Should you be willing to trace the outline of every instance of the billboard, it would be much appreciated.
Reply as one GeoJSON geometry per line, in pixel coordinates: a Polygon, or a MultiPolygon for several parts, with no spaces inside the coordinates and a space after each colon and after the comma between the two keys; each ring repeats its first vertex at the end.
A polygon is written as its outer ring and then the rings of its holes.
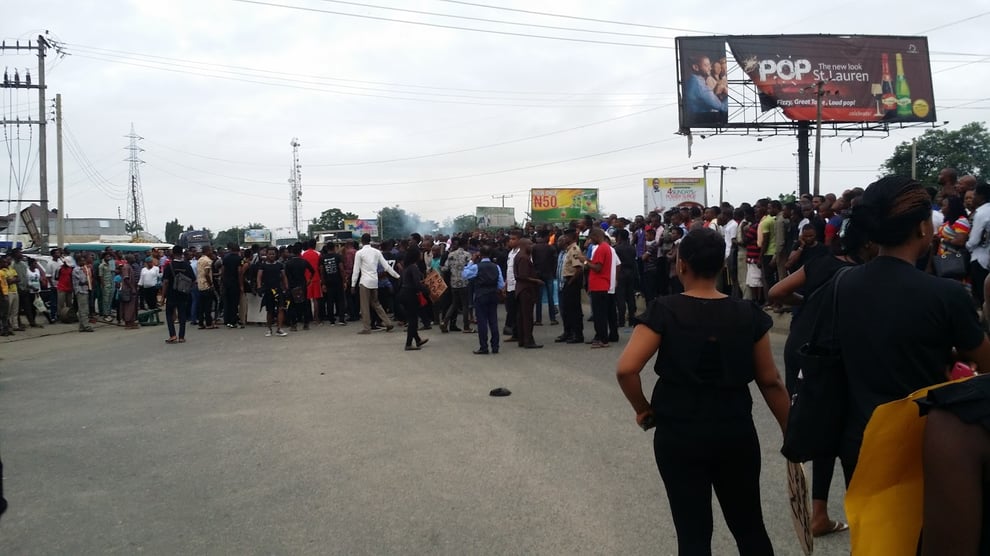
{"type": "Polygon", "coordinates": [[[598,189],[532,189],[531,194],[531,215],[533,223],[563,223],[580,218],[589,213],[598,213],[598,189]]]}
{"type": "Polygon", "coordinates": [[[644,214],[654,211],[662,212],[671,208],[684,204],[695,204],[702,207],[707,206],[707,193],[706,182],[704,178],[644,178],[644,214]]]}
{"type": "Polygon", "coordinates": [[[344,228],[349,231],[351,231],[354,238],[358,238],[366,233],[371,235],[371,237],[375,238],[379,237],[379,232],[377,220],[345,219],[344,222],[344,228]]]}
{"type": "Polygon", "coordinates": [[[680,128],[685,129],[693,127],[721,127],[728,123],[728,85],[727,81],[726,36],[717,37],[682,37],[677,39],[677,49],[679,60],[678,70],[680,117],[680,128]]]}
{"type": "Polygon", "coordinates": [[[717,127],[719,123],[695,119],[696,112],[705,106],[704,99],[711,100],[700,87],[702,81],[714,87],[711,92],[717,93],[716,63],[703,61],[703,40],[727,43],[734,59],[759,91],[761,106],[764,111],[779,107],[788,119],[812,121],[817,119],[816,83],[823,82],[822,121],[842,123],[877,122],[911,123],[936,121],[928,45],[926,37],[803,35],[689,37],[677,39],[680,60],[681,128],[700,127],[717,127]]]}
{"type": "Polygon", "coordinates": [[[515,224],[514,208],[508,207],[476,207],[477,226],[479,229],[494,228],[512,228],[515,224]]]}
{"type": "Polygon", "coordinates": [[[271,245],[271,231],[267,229],[248,229],[244,231],[244,244],[256,244],[271,245]]]}

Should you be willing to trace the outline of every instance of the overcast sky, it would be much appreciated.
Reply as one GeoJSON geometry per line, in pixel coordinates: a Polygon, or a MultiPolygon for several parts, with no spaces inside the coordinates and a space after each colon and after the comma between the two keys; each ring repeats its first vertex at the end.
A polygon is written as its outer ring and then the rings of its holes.
{"type": "MultiPolygon", "coordinates": [[[[691,158],[677,128],[674,36],[705,34],[847,33],[929,36],[938,117],[952,129],[985,118],[990,107],[990,48],[976,40],[990,21],[985,0],[903,4],[876,1],[759,3],[667,2],[640,0],[597,2],[478,0],[482,4],[639,24],[630,26],[499,10],[439,0],[368,0],[363,3],[433,13],[428,15],[321,0],[270,0],[275,4],[456,27],[660,47],[654,48],[547,39],[420,25],[227,0],[7,0],[0,34],[7,42],[30,39],[45,31],[65,45],[66,58],[49,57],[48,94],[62,93],[66,131],[66,213],[75,217],[114,217],[125,208],[128,173],[125,147],[131,122],[143,139],[141,178],[150,232],[161,235],[169,219],[215,231],[255,221],[273,228],[290,225],[288,174],[293,136],[301,142],[304,221],[333,206],[373,219],[380,208],[395,205],[437,221],[502,203],[491,196],[505,194],[521,220],[531,187],[598,187],[604,210],[631,216],[643,211],[642,177],[700,176],[691,167],[708,162],[739,167],[725,176],[727,200],[736,204],[797,189],[795,138],[696,137],[691,158]],[[613,34],[512,25],[507,22],[601,31],[613,34]],[[436,13],[500,21],[459,20],[436,13]]],[[[893,131],[889,137],[851,142],[826,137],[822,146],[823,192],[868,184],[897,144],[922,134],[922,128],[893,131]]],[[[7,126],[0,158],[7,166],[11,190],[29,172],[23,198],[38,198],[38,170],[27,158],[38,144],[26,127],[7,126]]],[[[4,115],[37,116],[37,94],[1,91],[4,115]]],[[[37,70],[36,58],[6,54],[0,60],[4,67],[37,70]]],[[[49,133],[50,196],[55,207],[54,128],[49,133]]]]}

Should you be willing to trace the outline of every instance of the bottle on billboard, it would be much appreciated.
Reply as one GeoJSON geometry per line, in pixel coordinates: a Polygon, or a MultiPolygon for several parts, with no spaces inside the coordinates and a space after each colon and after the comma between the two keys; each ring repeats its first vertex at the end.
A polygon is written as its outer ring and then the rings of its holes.
{"type": "Polygon", "coordinates": [[[897,117],[912,117],[913,115],[910,90],[904,74],[902,53],[895,54],[896,66],[896,71],[895,94],[897,98],[897,117]]]}
{"type": "Polygon", "coordinates": [[[898,107],[897,100],[894,91],[894,85],[891,79],[891,74],[889,68],[889,58],[887,53],[882,53],[882,65],[881,102],[883,106],[884,114],[884,119],[896,116],[898,107]]]}

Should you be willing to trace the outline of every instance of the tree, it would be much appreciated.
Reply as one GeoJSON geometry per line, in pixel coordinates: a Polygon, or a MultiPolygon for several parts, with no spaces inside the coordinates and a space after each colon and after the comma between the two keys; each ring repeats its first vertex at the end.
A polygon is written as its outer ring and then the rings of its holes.
{"type": "Polygon", "coordinates": [[[345,212],[338,208],[332,208],[322,212],[320,216],[316,219],[307,227],[310,235],[315,231],[332,230],[344,230],[344,220],[351,219],[359,219],[356,214],[349,212],[345,212]]]}
{"type": "Polygon", "coordinates": [[[423,219],[415,213],[408,213],[403,209],[396,206],[382,208],[378,213],[380,224],[380,234],[383,239],[394,239],[403,238],[414,232],[425,233],[432,233],[440,227],[435,222],[423,219]]]}
{"type": "Polygon", "coordinates": [[[218,232],[213,243],[217,245],[225,246],[229,243],[234,243],[238,245],[243,245],[244,234],[243,229],[239,227],[233,227],[231,228],[218,232]]]}
{"type": "MultiPolygon", "coordinates": [[[[960,176],[971,174],[982,181],[990,178],[990,133],[983,122],[972,122],[955,131],[949,131],[945,129],[932,129],[925,132],[918,138],[916,147],[917,159],[917,179],[927,185],[936,185],[938,172],[943,168],[955,168],[960,176]]],[[[911,157],[912,146],[910,142],[903,142],[896,147],[892,156],[885,161],[879,170],[885,174],[911,175],[911,157]]]]}
{"type": "Polygon", "coordinates": [[[165,228],[165,243],[177,244],[180,236],[184,229],[177,218],[172,221],[166,223],[165,228]]]}
{"type": "Polygon", "coordinates": [[[448,230],[453,234],[464,232],[471,232],[477,229],[477,217],[472,214],[464,214],[450,219],[446,219],[444,223],[443,229],[448,230]]]}
{"type": "Polygon", "coordinates": [[[129,234],[135,234],[138,232],[143,231],[144,228],[136,221],[125,221],[125,231],[129,234]]]}

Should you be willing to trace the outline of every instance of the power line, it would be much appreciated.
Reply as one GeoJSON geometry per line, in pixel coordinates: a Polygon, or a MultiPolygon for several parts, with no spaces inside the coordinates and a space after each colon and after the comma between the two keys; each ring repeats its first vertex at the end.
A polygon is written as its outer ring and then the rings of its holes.
{"type": "Polygon", "coordinates": [[[73,48],[99,55],[123,54],[125,59],[129,57],[157,59],[184,64],[191,64],[241,70],[269,75],[276,75],[305,78],[329,81],[337,81],[395,87],[495,94],[543,96],[647,96],[670,95],[675,93],[669,92],[578,92],[556,91],[530,91],[444,87],[439,86],[355,79],[308,74],[302,74],[279,71],[270,69],[217,63],[162,56],[129,51],[76,44],[68,44],[73,48]]]}
{"type": "Polygon", "coordinates": [[[236,2],[289,9],[310,12],[321,13],[366,19],[393,22],[432,27],[501,35],[585,43],[618,46],[673,50],[674,46],[667,46],[627,43],[565,37],[560,37],[484,29],[439,24],[408,20],[342,12],[267,2],[256,0],[231,0],[236,2]]]}
{"type": "Polygon", "coordinates": [[[990,14],[990,11],[986,11],[954,21],[934,27],[918,32],[919,35],[927,33],[936,30],[942,29],[947,27],[952,26],[965,22],[973,20],[990,14]]]}
{"type": "MultiPolygon", "coordinates": [[[[466,179],[496,175],[530,169],[555,165],[628,151],[679,139],[675,137],[658,140],[572,158],[498,170],[465,175],[441,177],[418,180],[375,183],[329,184],[307,184],[307,187],[328,188],[373,187],[382,187],[421,184],[466,179]]],[[[187,169],[232,180],[270,185],[283,185],[283,182],[262,180],[228,175],[201,169],[173,161],[160,155],[155,155],[165,161],[187,169]]]]}
{"type": "MultiPolygon", "coordinates": [[[[125,61],[118,59],[76,54],[76,57],[85,58],[101,61],[188,75],[272,86],[300,90],[308,90],[349,96],[411,101],[435,104],[445,104],[487,106],[539,108],[616,108],[649,106],[649,104],[599,104],[563,105],[559,103],[551,104],[523,104],[507,102],[474,102],[458,100],[442,100],[423,98],[348,92],[320,87],[311,87],[289,82],[265,81],[205,73],[172,68],[159,65],[150,65],[125,61]]],[[[229,73],[233,73],[225,70],[208,70],[229,73]]]]}
{"type": "MultiPolygon", "coordinates": [[[[377,160],[353,162],[321,163],[307,164],[307,167],[328,167],[359,166],[411,161],[476,151],[542,138],[599,125],[655,111],[661,108],[676,105],[676,103],[660,106],[619,116],[572,127],[524,137],[455,150],[414,156],[377,160]]],[[[259,163],[237,161],[204,155],[174,148],[146,139],[146,141],[176,152],[210,160],[247,165],[272,167],[276,166],[281,167],[285,164],[259,163]]]]}
{"type": "Polygon", "coordinates": [[[618,25],[658,29],[681,32],[708,34],[716,34],[709,31],[704,31],[680,28],[637,23],[593,18],[528,10],[511,8],[456,0],[436,0],[443,2],[491,9],[505,11],[560,18],[618,25]]]}
{"type": "Polygon", "coordinates": [[[463,16],[434,12],[406,9],[341,0],[320,0],[324,2],[401,12],[474,21],[530,27],[557,30],[571,31],[601,34],[656,39],[673,39],[674,37],[629,33],[616,32],[536,24],[467,16],[463,16]]]}

